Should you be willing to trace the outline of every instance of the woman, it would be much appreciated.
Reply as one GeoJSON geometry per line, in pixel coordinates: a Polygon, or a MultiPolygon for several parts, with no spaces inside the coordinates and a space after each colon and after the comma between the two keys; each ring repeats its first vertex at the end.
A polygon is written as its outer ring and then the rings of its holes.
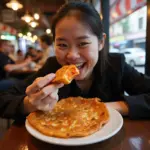
{"type": "Polygon", "coordinates": [[[73,2],[63,6],[58,12],[55,17],[52,26],[52,32],[54,37],[56,57],[50,58],[48,60],[44,67],[31,77],[26,80],[23,84],[17,86],[9,92],[1,94],[1,110],[1,116],[19,118],[28,114],[33,111],[37,110],[37,109],[45,111],[51,110],[59,99],[71,96],[98,97],[109,106],[119,111],[123,115],[127,115],[134,119],[139,118],[150,118],[150,78],[141,74],[125,63],[124,55],[118,54],[114,54],[108,55],[104,47],[105,40],[106,36],[103,32],[102,22],[101,21],[99,15],[93,7],[85,3],[79,2],[73,2]],[[55,73],[62,65],[75,64],[80,69],[80,73],[70,85],[56,84],[52,84],[51,82],[55,76],[55,73]],[[124,94],[125,90],[130,96],[125,96],[124,94]]]}

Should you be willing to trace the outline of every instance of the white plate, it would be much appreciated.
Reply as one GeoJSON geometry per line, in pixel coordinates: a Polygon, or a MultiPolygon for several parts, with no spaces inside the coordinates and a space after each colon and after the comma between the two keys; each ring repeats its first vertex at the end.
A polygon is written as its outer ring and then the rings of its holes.
{"type": "Polygon", "coordinates": [[[123,119],[119,112],[113,109],[108,107],[109,113],[110,114],[110,118],[109,122],[105,125],[98,131],[95,133],[91,135],[86,137],[72,138],[65,139],[61,138],[50,137],[42,134],[42,133],[39,132],[30,125],[26,119],[26,121],[25,125],[27,130],[31,135],[40,140],[49,143],[59,145],[73,146],[82,145],[86,145],[95,143],[103,141],[111,137],[117,133],[121,128],[123,124],[123,119]]]}

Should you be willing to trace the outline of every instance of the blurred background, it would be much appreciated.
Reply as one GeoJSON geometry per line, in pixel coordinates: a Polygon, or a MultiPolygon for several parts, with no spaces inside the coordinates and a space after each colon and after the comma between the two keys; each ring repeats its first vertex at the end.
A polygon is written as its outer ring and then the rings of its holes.
{"type": "MultiPolygon", "coordinates": [[[[145,55],[146,35],[147,13],[147,5],[146,0],[107,0],[103,1],[97,0],[81,0],[92,4],[96,8],[100,15],[100,17],[104,17],[102,13],[109,13],[109,26],[107,25],[109,28],[109,52],[120,52],[125,54],[126,59],[129,64],[136,67],[140,71],[144,73],[145,55]],[[105,6],[109,4],[109,10],[105,6]],[[102,6],[103,2],[105,4],[102,6]]],[[[15,52],[19,49],[25,54],[26,54],[28,47],[31,46],[38,50],[42,50],[39,44],[38,37],[45,34],[51,35],[51,24],[52,18],[55,14],[59,7],[63,4],[73,0],[11,0],[0,0],[0,38],[3,39],[10,40],[15,47],[15,52]]]]}
{"type": "Polygon", "coordinates": [[[146,40],[146,36],[147,16],[147,5],[146,0],[110,0],[110,25],[109,29],[110,37],[110,52],[120,52],[125,54],[126,60],[130,65],[136,67],[137,70],[143,73],[144,73],[145,58],[146,40]]]}
{"type": "MultiPolygon", "coordinates": [[[[0,40],[6,40],[10,42],[3,45],[0,42],[0,49],[5,49],[8,53],[9,48],[9,53],[5,54],[9,60],[9,57],[14,64],[23,66],[12,72],[8,71],[0,80],[0,87],[6,84],[5,80],[9,81],[9,77],[21,80],[25,78],[29,75],[35,72],[42,67],[45,62],[47,58],[55,55],[52,39],[51,26],[52,19],[56,12],[63,4],[74,0],[0,0],[0,40]]],[[[124,53],[127,63],[134,67],[140,72],[145,74],[150,75],[150,42],[149,44],[150,36],[150,29],[148,28],[150,25],[150,1],[144,0],[79,0],[90,4],[94,6],[99,13],[100,16],[103,21],[104,27],[105,32],[107,35],[106,45],[110,53],[124,53]]],[[[10,120],[0,122],[1,127],[0,128],[2,131],[10,126],[10,120]]],[[[0,131],[0,135],[4,133],[0,131]]]]}

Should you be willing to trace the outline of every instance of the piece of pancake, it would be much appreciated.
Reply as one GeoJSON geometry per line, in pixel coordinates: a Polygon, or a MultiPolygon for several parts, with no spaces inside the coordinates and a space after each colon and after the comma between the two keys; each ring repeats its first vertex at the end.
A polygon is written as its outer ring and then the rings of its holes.
{"type": "Polygon", "coordinates": [[[52,81],[52,83],[59,83],[70,84],[71,82],[75,77],[76,76],[79,74],[79,69],[74,65],[66,65],[64,66],[58,70],[57,69],[56,76],[52,81]]]}

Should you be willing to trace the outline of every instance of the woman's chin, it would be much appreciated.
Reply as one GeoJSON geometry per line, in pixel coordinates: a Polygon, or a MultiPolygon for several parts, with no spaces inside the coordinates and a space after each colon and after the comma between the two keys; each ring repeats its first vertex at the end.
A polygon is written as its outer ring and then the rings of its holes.
{"type": "Polygon", "coordinates": [[[80,75],[79,75],[75,77],[75,80],[83,80],[83,77],[80,75]]]}

